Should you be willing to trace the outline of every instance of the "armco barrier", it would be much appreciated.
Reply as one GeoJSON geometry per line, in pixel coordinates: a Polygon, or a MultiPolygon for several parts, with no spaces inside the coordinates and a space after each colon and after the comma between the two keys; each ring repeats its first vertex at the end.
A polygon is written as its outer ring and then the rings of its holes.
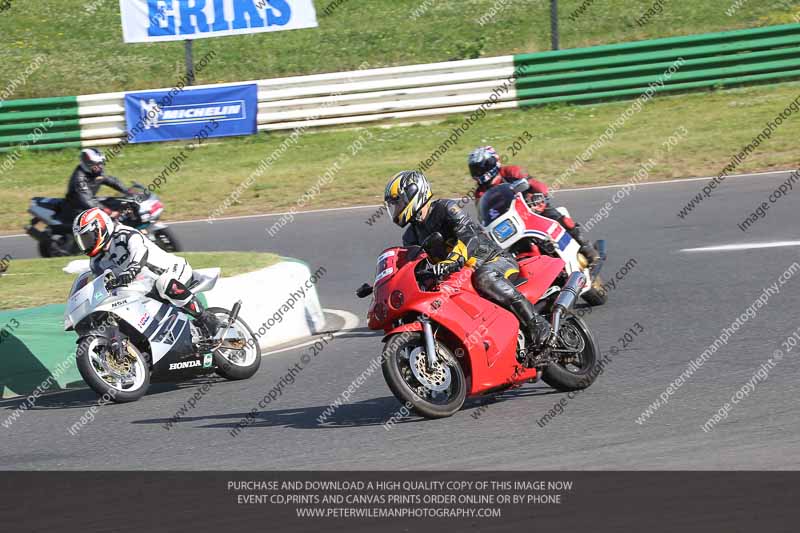
{"type": "MultiPolygon", "coordinates": [[[[671,92],[796,78],[800,77],[800,23],[743,30],[508,56],[254,81],[259,87],[258,129],[264,131],[371,123],[395,120],[410,122],[453,113],[471,113],[491,100],[491,110],[524,107],[560,102],[583,102],[635,97],[651,87],[654,92],[671,92]],[[680,68],[667,79],[661,75],[681,57],[680,68]]],[[[126,137],[122,92],[73,97],[9,101],[0,106],[0,152],[9,150],[26,139],[41,120],[50,119],[54,126],[28,148],[40,149],[117,144],[126,137]]]]}
{"type": "MultiPolygon", "coordinates": [[[[220,279],[214,289],[203,294],[208,305],[230,308],[236,300],[243,300],[241,315],[257,335],[262,349],[292,341],[322,331],[325,325],[325,318],[314,286],[304,287],[312,275],[307,265],[298,261],[288,260],[267,268],[238,276],[220,279]],[[291,292],[297,293],[302,286],[305,292],[300,299],[292,300],[291,292]],[[289,310],[281,313],[279,322],[275,317],[282,308],[289,310]]],[[[0,341],[0,398],[31,394],[36,390],[50,392],[76,386],[84,386],[74,361],[77,337],[75,333],[63,331],[64,304],[57,304],[28,309],[0,311],[0,326],[11,323],[15,326],[0,341]]]]}

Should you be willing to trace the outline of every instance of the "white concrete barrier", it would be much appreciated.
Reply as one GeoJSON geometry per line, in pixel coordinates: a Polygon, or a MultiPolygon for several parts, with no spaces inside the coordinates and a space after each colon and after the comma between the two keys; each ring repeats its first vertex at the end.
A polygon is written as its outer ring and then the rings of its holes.
{"type": "Polygon", "coordinates": [[[242,299],[241,317],[250,327],[257,338],[262,349],[282,344],[321,332],[325,326],[325,319],[315,286],[321,276],[320,271],[313,272],[303,263],[295,261],[288,261],[260,270],[241,275],[220,279],[214,289],[204,293],[208,305],[230,309],[236,301],[242,299]]]}

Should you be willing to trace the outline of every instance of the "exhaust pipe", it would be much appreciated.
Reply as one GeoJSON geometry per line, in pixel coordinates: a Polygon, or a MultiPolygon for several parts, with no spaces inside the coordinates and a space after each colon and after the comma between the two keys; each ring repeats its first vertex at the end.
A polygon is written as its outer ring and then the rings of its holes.
{"type": "Polygon", "coordinates": [[[565,285],[561,290],[554,304],[554,308],[551,320],[551,327],[553,332],[551,336],[551,342],[555,341],[559,331],[563,314],[573,307],[581,291],[586,283],[586,277],[580,272],[573,272],[569,277],[565,285]]]}
{"type": "Polygon", "coordinates": [[[227,335],[234,323],[237,319],[242,305],[242,301],[240,300],[233,305],[227,323],[225,326],[224,330],[220,336],[220,340],[218,344],[211,350],[213,352],[217,350],[221,347],[227,336],[227,335]]]}
{"type": "Polygon", "coordinates": [[[238,300],[234,305],[229,316],[229,327],[237,320],[242,304],[242,300],[238,300]]]}

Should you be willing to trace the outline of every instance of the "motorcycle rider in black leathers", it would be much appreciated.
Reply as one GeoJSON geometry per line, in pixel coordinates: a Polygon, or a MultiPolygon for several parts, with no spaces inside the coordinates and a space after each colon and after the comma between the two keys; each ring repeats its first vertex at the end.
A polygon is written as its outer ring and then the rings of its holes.
{"type": "Polygon", "coordinates": [[[475,221],[469,218],[454,200],[433,200],[429,183],[423,173],[414,170],[398,172],[388,183],[385,192],[386,207],[395,224],[401,227],[410,225],[403,235],[403,246],[421,245],[430,235],[440,232],[448,249],[446,258],[434,258],[433,273],[437,278],[443,278],[465,266],[474,267],[473,284],[479,294],[513,313],[528,332],[531,340],[536,347],[542,346],[549,338],[551,331],[550,325],[535,309],[533,305],[515,286],[509,278],[514,279],[519,273],[519,266],[515,260],[503,252],[475,221]]]}
{"type": "Polygon", "coordinates": [[[80,162],[70,177],[66,197],[66,201],[60,218],[66,222],[71,222],[80,213],[93,207],[98,207],[102,209],[114,219],[119,214],[100,205],[95,197],[100,186],[106,185],[124,194],[131,193],[120,180],[112,176],[105,175],[105,158],[101,151],[93,148],[82,149],[80,156],[80,162]]]}

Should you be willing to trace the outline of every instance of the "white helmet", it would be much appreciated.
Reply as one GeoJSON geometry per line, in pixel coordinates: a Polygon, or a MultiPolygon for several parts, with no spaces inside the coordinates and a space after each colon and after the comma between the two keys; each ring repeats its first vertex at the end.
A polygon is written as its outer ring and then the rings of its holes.
{"type": "Polygon", "coordinates": [[[97,176],[101,175],[104,171],[104,166],[106,161],[105,157],[100,150],[92,148],[87,148],[80,151],[80,168],[85,172],[92,175],[97,176]]]}

